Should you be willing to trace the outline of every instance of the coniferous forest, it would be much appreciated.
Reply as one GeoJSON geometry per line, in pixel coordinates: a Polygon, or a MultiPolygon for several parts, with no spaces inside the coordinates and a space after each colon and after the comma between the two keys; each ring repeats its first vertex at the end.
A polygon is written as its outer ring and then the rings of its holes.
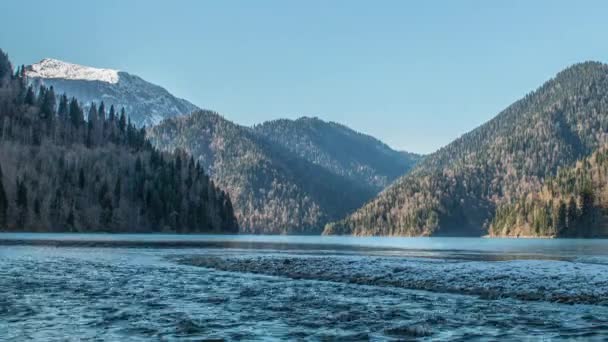
{"type": "Polygon", "coordinates": [[[598,202],[597,186],[605,180],[596,175],[604,173],[600,161],[596,171],[591,167],[578,167],[566,172],[580,159],[584,159],[608,143],[608,65],[596,62],[585,62],[567,68],[533,92],[511,105],[491,120],[428,156],[415,168],[353,214],[326,226],[325,234],[384,235],[398,235],[415,236],[424,235],[481,236],[490,233],[497,235],[542,235],[591,236],[606,235],[605,229],[594,223],[597,217],[591,207],[598,202]],[[564,186],[552,203],[540,205],[530,199],[544,186],[554,189],[564,186]],[[560,218],[556,229],[549,217],[563,215],[563,203],[571,214],[566,226],[560,218]],[[595,172],[595,178],[588,172],[595,172]]]}
{"type": "Polygon", "coordinates": [[[238,227],[229,196],[211,181],[197,161],[182,152],[168,153],[156,151],[145,138],[145,130],[136,128],[130,121],[125,111],[114,107],[106,108],[103,103],[90,105],[86,112],[76,99],[64,94],[55,94],[54,89],[41,86],[35,89],[28,85],[23,66],[14,70],[6,54],[0,51],[0,230],[21,231],[126,232],[214,232],[237,233],[238,227]]]}
{"type": "Polygon", "coordinates": [[[589,237],[608,236],[608,179],[608,149],[604,147],[589,156],[579,161],[572,167],[560,169],[554,177],[549,177],[542,186],[541,190],[527,194],[511,202],[501,205],[497,209],[490,228],[490,234],[494,236],[545,236],[568,237],[589,237]]]}

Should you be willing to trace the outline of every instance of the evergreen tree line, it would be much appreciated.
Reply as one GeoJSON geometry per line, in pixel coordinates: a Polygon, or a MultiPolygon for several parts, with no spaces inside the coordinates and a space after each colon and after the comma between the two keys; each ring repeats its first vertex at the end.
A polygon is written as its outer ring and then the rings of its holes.
{"type": "Polygon", "coordinates": [[[182,232],[238,232],[238,226],[229,196],[215,185],[204,172],[200,164],[183,152],[161,153],[146,142],[144,129],[137,129],[130,121],[124,110],[117,111],[114,107],[106,109],[103,103],[90,106],[86,113],[77,100],[66,95],[57,96],[52,88],[41,87],[37,89],[28,86],[23,66],[14,72],[7,55],[0,51],[0,230],[33,231],[182,232]]]}
{"type": "Polygon", "coordinates": [[[517,235],[571,237],[592,237],[608,235],[606,227],[606,211],[608,207],[608,148],[603,148],[593,153],[590,157],[580,160],[574,167],[560,169],[555,176],[547,179],[540,191],[532,193],[499,206],[492,222],[490,233],[494,235],[517,235]]]}

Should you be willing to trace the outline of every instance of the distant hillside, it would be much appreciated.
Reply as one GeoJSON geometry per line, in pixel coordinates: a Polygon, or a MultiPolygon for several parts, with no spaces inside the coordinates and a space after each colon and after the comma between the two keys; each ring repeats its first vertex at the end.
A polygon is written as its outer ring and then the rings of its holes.
{"type": "Polygon", "coordinates": [[[193,155],[199,161],[221,187],[226,189],[233,200],[235,211],[241,226],[241,231],[246,233],[319,234],[322,230],[325,223],[342,217],[361,205],[376,193],[366,185],[334,174],[300,157],[281,145],[258,134],[252,129],[237,125],[212,112],[200,111],[191,115],[166,120],[148,130],[148,139],[156,146],[166,151],[181,149],[193,155]]]}
{"type": "Polygon", "coordinates": [[[341,124],[323,121],[317,118],[302,117],[296,120],[283,119],[265,122],[259,125],[254,126],[254,131],[275,143],[285,147],[302,158],[322,167],[335,174],[349,179],[360,184],[368,186],[376,191],[380,191],[386,187],[394,180],[403,175],[418,162],[420,156],[415,154],[395,151],[380,141],[370,136],[359,133],[341,124]]]}
{"type": "Polygon", "coordinates": [[[113,107],[90,105],[87,115],[75,98],[69,99],[64,95],[57,98],[53,88],[41,87],[35,90],[27,86],[24,69],[14,73],[7,56],[0,49],[0,172],[0,230],[22,231],[85,232],[121,232],[236,233],[238,228],[229,196],[210,181],[199,164],[184,154],[160,153],[145,140],[145,132],[129,124],[125,114],[116,112],[113,107]]]}
{"type": "Polygon", "coordinates": [[[135,75],[120,71],[109,69],[101,69],[69,63],[53,59],[44,59],[38,63],[26,67],[25,73],[31,83],[36,87],[41,84],[48,87],[53,86],[57,95],[66,93],[76,98],[88,109],[89,104],[103,102],[108,109],[112,104],[118,109],[124,107],[128,113],[133,124],[139,127],[156,124],[166,118],[193,112],[198,107],[183,99],[177,98],[161,87],[148,82],[135,75]]]}
{"type": "Polygon", "coordinates": [[[414,169],[353,214],[326,227],[325,234],[386,235],[483,235],[487,233],[497,205],[514,201],[540,189],[545,177],[555,174],[558,168],[572,165],[575,161],[588,155],[607,142],[608,122],[608,66],[597,62],[586,62],[569,67],[535,91],[510,106],[493,119],[424,159],[414,169]]]}

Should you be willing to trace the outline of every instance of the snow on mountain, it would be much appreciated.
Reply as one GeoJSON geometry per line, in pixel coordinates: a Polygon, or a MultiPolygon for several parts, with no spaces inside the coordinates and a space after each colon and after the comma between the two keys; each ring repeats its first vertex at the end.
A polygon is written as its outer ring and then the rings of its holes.
{"type": "Polygon", "coordinates": [[[118,109],[124,107],[132,122],[139,126],[147,126],[154,125],[167,118],[179,115],[188,114],[199,108],[186,100],[174,96],[165,89],[157,85],[148,82],[137,76],[121,71],[110,69],[102,69],[69,63],[54,59],[44,59],[38,63],[26,67],[26,73],[30,83],[36,86],[43,84],[47,86],[53,86],[57,94],[65,93],[70,97],[74,96],[87,107],[92,103],[98,104],[103,101],[107,109],[112,104],[118,109]]]}
{"type": "Polygon", "coordinates": [[[59,78],[75,80],[100,81],[114,84],[119,81],[118,70],[96,68],[69,63],[54,59],[48,58],[30,66],[32,67],[27,73],[28,77],[49,78],[59,78]]]}

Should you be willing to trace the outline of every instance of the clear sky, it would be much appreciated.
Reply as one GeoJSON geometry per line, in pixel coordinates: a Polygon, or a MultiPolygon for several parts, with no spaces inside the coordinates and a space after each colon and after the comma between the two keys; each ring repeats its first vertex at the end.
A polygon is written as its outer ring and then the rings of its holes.
{"type": "Polygon", "coordinates": [[[395,148],[424,153],[431,152],[482,123],[568,65],[585,60],[608,62],[608,1],[334,1],[322,0],[286,1],[242,0],[194,1],[111,0],[97,1],[63,0],[43,1],[1,0],[0,5],[0,47],[8,52],[15,64],[30,64],[48,56],[80,64],[124,70],[156,83],[202,107],[218,111],[231,120],[247,125],[282,117],[294,118],[305,115],[343,123],[357,130],[376,136],[395,148]]]}

